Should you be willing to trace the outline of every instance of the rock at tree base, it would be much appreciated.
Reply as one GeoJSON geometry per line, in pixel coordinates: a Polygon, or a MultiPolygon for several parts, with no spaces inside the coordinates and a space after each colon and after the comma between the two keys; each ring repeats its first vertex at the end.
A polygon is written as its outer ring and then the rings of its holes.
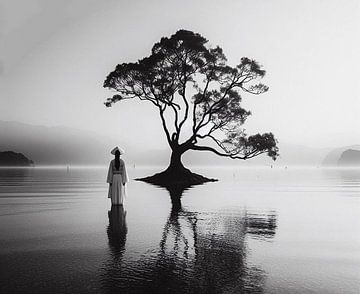
{"type": "Polygon", "coordinates": [[[166,170],[162,172],[148,177],[135,179],[141,181],[142,181],[159,186],[167,188],[176,187],[176,186],[180,187],[184,187],[184,189],[188,188],[195,185],[199,185],[203,184],[207,182],[213,182],[218,180],[214,179],[207,178],[198,174],[194,173],[187,169],[181,170],[166,170]]]}

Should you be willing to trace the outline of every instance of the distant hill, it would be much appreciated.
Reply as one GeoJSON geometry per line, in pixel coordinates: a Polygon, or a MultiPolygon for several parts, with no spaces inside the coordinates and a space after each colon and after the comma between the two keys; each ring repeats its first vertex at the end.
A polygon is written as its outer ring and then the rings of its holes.
{"type": "Polygon", "coordinates": [[[3,151],[5,152],[0,152],[0,166],[33,166],[34,164],[34,162],[33,161],[29,159],[21,153],[17,153],[10,151],[3,151]]]}
{"type": "Polygon", "coordinates": [[[337,148],[330,151],[325,157],[322,163],[322,165],[327,166],[337,166],[338,164],[338,162],[343,152],[349,149],[356,150],[360,150],[360,145],[353,145],[349,146],[346,146],[337,148]]]}
{"type": "Polygon", "coordinates": [[[360,150],[357,150],[350,149],[343,151],[338,161],[338,165],[341,166],[360,166],[360,150]]]}
{"type": "MultiPolygon", "coordinates": [[[[151,150],[147,149],[147,146],[135,146],[122,141],[121,138],[111,138],[89,131],[76,129],[65,127],[55,127],[37,126],[16,122],[10,122],[0,121],[0,151],[4,151],[11,150],[15,152],[19,152],[34,161],[36,165],[106,165],[114,157],[110,154],[110,150],[117,145],[125,149],[126,153],[123,157],[127,164],[139,166],[142,165],[156,165],[165,167],[168,165],[170,157],[170,149],[165,147],[163,149],[151,150]]],[[[224,165],[235,166],[251,166],[256,165],[263,166],[267,165],[282,166],[293,166],[297,165],[316,166],[327,160],[325,157],[335,151],[328,148],[315,148],[279,142],[280,156],[275,162],[265,155],[260,156],[249,160],[234,160],[221,157],[209,152],[201,152],[189,151],[184,154],[183,161],[186,166],[220,166],[224,165]]],[[[347,148],[337,149],[338,155],[329,161],[334,165],[336,165],[341,153],[347,149],[360,149],[359,145],[353,145],[359,148],[347,148]]]]}
{"type": "Polygon", "coordinates": [[[120,145],[126,150],[132,149],[127,145],[118,140],[111,139],[92,132],[63,127],[53,127],[37,126],[16,122],[8,122],[0,121],[0,151],[10,150],[23,153],[34,161],[38,165],[87,165],[106,164],[111,157],[110,150],[116,145],[120,145]]]}

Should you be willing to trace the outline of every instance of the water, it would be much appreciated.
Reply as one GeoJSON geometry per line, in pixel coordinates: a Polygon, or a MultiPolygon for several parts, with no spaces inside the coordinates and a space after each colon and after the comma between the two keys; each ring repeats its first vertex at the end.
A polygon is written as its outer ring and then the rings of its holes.
{"type": "MultiPolygon", "coordinates": [[[[360,293],[360,238],[359,229],[360,169],[272,169],[268,168],[224,169],[218,168],[193,170],[207,176],[219,178],[220,182],[210,183],[184,191],[180,206],[171,206],[169,191],[142,182],[130,181],[126,210],[111,208],[107,195],[106,169],[34,169],[0,169],[0,293],[360,293]]],[[[131,178],[148,175],[156,171],[151,169],[129,169],[131,178]]]]}

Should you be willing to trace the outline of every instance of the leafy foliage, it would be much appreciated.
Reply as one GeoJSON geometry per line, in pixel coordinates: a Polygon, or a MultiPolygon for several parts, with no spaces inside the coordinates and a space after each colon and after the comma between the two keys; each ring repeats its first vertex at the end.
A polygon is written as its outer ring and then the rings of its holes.
{"type": "Polygon", "coordinates": [[[248,137],[241,127],[252,112],[242,109],[240,91],[258,95],[268,91],[268,86],[258,82],[265,75],[265,71],[256,61],[245,57],[241,58],[240,63],[234,67],[227,65],[227,60],[221,47],[210,48],[206,46],[208,41],[200,35],[190,31],[180,30],[168,38],[164,37],[154,45],[150,56],[142,59],[135,63],[124,63],[117,65],[114,71],[109,74],[104,83],[104,87],[115,90],[116,94],[106,100],[105,105],[109,107],[122,100],[137,98],[152,103],[158,110],[169,145],[172,149],[182,153],[188,150],[210,151],[219,155],[237,159],[247,159],[265,153],[275,160],[278,155],[278,150],[275,139],[272,133],[258,134],[248,137]],[[185,139],[180,136],[185,125],[192,129],[192,134],[185,139]]]}

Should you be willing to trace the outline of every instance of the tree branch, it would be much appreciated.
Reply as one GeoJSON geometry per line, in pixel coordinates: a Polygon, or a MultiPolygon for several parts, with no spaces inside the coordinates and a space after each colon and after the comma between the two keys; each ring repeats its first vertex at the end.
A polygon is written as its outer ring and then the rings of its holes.
{"type": "Polygon", "coordinates": [[[188,117],[189,108],[189,104],[186,98],[185,92],[186,90],[187,77],[186,70],[186,61],[188,52],[187,54],[186,52],[185,59],[183,62],[183,74],[182,88],[181,95],[183,100],[185,104],[185,112],[183,120],[180,122],[179,127],[178,133],[178,137],[180,137],[181,128],[186,121],[188,117]]]}
{"type": "Polygon", "coordinates": [[[172,142],[169,131],[167,127],[165,118],[164,117],[164,111],[160,106],[159,109],[159,113],[161,118],[162,124],[162,126],[165,132],[167,140],[171,148],[172,145],[172,142]]]}
{"type": "Polygon", "coordinates": [[[172,103],[171,105],[170,105],[174,112],[175,119],[174,122],[175,128],[177,133],[179,133],[178,117],[179,116],[178,112],[176,108],[172,103]]]}
{"type": "MultiPolygon", "coordinates": [[[[194,100],[193,113],[193,133],[196,133],[196,108],[197,104],[194,100]]],[[[203,99],[205,99],[205,96],[207,92],[207,90],[211,80],[209,77],[209,75],[206,75],[207,79],[206,85],[205,85],[202,96],[203,96],[203,99]]],[[[214,74],[213,73],[213,71],[211,71],[210,75],[214,74]]]]}
{"type": "Polygon", "coordinates": [[[252,158],[259,155],[267,152],[266,150],[262,151],[257,150],[249,153],[242,156],[240,156],[236,154],[231,154],[219,152],[219,151],[213,148],[208,146],[203,146],[193,145],[189,148],[192,150],[203,151],[209,151],[223,157],[227,157],[233,159],[240,159],[244,160],[252,158]]]}

